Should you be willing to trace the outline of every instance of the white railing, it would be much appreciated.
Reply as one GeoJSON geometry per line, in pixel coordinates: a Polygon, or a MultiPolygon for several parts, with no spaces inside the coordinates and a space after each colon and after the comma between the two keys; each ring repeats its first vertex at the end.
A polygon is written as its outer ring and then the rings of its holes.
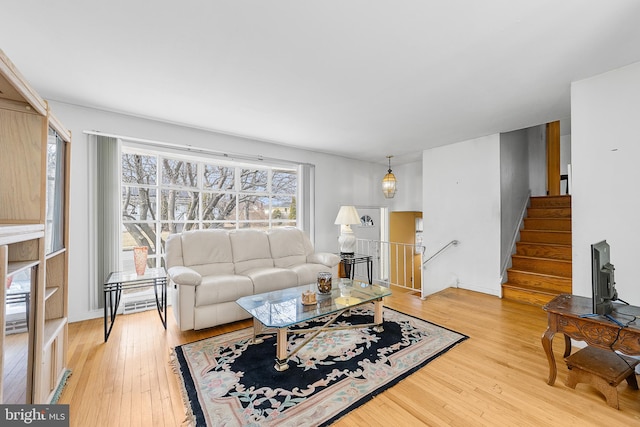
{"type": "MultiPolygon", "coordinates": [[[[362,239],[357,239],[356,248],[356,253],[371,256],[373,261],[372,276],[373,283],[387,286],[392,285],[415,291],[420,293],[421,298],[427,298],[423,272],[427,264],[450,247],[459,245],[459,240],[452,240],[428,258],[424,257],[425,247],[420,245],[362,239]]],[[[367,277],[366,264],[357,264],[351,267],[355,269],[354,278],[365,281],[367,277]]]]}
{"type": "MultiPolygon", "coordinates": [[[[372,276],[373,283],[389,286],[394,285],[410,290],[421,291],[423,280],[422,270],[424,247],[420,245],[362,239],[357,239],[356,246],[356,253],[371,256],[373,261],[372,276]]],[[[354,278],[364,281],[367,277],[366,264],[357,264],[351,267],[356,268],[354,278]]]]}

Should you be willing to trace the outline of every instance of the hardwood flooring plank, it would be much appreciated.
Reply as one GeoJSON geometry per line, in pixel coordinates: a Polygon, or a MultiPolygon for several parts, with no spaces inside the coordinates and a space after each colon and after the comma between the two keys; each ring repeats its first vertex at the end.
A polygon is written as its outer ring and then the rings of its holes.
{"type": "MultiPolygon", "coordinates": [[[[407,378],[336,422],[335,426],[493,426],[497,425],[540,426],[557,426],[640,425],[640,391],[631,390],[624,381],[618,387],[620,411],[608,407],[602,395],[590,386],[579,384],[574,391],[565,386],[567,370],[562,357],[564,342],[561,336],[554,337],[553,347],[558,365],[558,377],[554,386],[547,385],[548,365],[540,340],[546,326],[546,314],[540,308],[460,289],[450,288],[422,300],[414,294],[394,290],[394,295],[385,299],[385,305],[467,335],[468,339],[407,378]]],[[[179,426],[185,421],[185,409],[178,379],[170,363],[170,349],[177,345],[251,326],[250,320],[198,331],[179,332],[169,309],[167,331],[162,328],[155,310],[118,317],[108,343],[103,342],[102,318],[69,324],[69,367],[73,370],[59,403],[70,403],[71,426],[179,426]]]]}

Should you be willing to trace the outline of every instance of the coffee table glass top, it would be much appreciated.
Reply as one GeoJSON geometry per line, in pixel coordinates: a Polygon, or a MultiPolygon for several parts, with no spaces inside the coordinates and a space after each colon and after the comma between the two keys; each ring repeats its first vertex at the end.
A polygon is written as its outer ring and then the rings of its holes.
{"type": "Polygon", "coordinates": [[[347,279],[333,280],[331,294],[321,294],[317,292],[317,287],[316,283],[271,292],[243,297],[237,300],[238,304],[266,327],[281,328],[291,326],[298,323],[318,317],[337,312],[344,309],[391,295],[391,289],[377,285],[371,285],[347,279]],[[316,292],[317,303],[309,305],[302,304],[302,293],[306,291],[316,292]]]}

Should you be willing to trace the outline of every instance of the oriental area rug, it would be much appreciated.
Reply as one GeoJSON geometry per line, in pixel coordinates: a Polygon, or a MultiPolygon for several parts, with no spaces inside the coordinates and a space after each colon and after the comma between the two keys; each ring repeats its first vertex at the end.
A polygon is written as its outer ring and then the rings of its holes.
{"type": "MultiPolygon", "coordinates": [[[[261,344],[252,344],[252,327],[176,347],[172,354],[172,363],[181,380],[190,425],[205,426],[324,426],[330,424],[422,367],[469,337],[431,323],[384,307],[384,332],[377,333],[369,328],[346,329],[323,332],[300,349],[289,361],[289,368],[281,373],[274,369],[276,335],[266,335],[261,344]]],[[[351,309],[351,315],[337,320],[336,325],[373,323],[373,305],[351,309]]],[[[303,334],[290,334],[288,344],[291,349],[304,340],[303,334]]],[[[301,323],[297,327],[306,328],[322,324],[322,318],[314,322],[301,323]]]]}

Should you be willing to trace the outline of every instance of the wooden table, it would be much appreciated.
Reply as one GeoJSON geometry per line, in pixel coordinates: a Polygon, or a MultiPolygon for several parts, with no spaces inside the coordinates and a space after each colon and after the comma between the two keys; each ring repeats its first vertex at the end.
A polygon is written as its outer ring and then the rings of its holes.
{"type": "Polygon", "coordinates": [[[564,357],[568,357],[571,352],[571,339],[583,341],[591,346],[613,351],[617,350],[627,355],[640,355],[640,320],[635,321],[635,317],[640,317],[640,307],[618,303],[614,303],[614,311],[610,316],[622,325],[621,326],[605,316],[592,316],[592,299],[573,295],[563,294],[558,296],[542,308],[548,313],[548,326],[542,337],[541,341],[549,362],[549,373],[548,384],[553,385],[557,375],[557,368],[552,347],[554,334],[559,332],[564,334],[565,346],[564,357]]]}

